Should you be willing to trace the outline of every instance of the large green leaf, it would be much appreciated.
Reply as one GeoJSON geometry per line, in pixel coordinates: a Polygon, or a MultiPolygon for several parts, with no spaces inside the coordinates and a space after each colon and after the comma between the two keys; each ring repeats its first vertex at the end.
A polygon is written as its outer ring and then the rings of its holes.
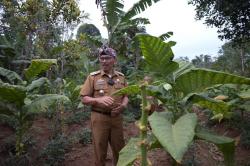
{"type": "Polygon", "coordinates": [[[242,91],[238,94],[239,97],[243,99],[249,100],[250,98],[250,87],[249,89],[242,91]]]}
{"type": "Polygon", "coordinates": [[[155,3],[161,0],[141,0],[139,1],[132,6],[133,7],[129,9],[122,18],[122,22],[129,20],[133,17],[139,14],[144,11],[153,4],[154,1],[155,3]]]}
{"type": "Polygon", "coordinates": [[[22,86],[15,85],[11,85],[7,83],[1,83],[0,81],[0,100],[2,101],[6,101],[6,102],[15,104],[18,107],[22,107],[20,106],[24,105],[24,100],[26,97],[26,88],[22,86]]]}
{"type": "Polygon", "coordinates": [[[31,61],[31,64],[28,69],[25,70],[25,73],[24,73],[27,80],[30,80],[39,74],[48,70],[53,64],[57,64],[57,60],[55,59],[35,59],[31,61]]]}
{"type": "Polygon", "coordinates": [[[120,0],[102,0],[100,6],[101,4],[101,6],[105,13],[107,17],[108,23],[111,27],[115,27],[113,26],[117,25],[122,13],[123,13],[123,10],[122,10],[124,6],[122,1],[120,0]]]}
{"type": "Polygon", "coordinates": [[[40,88],[44,85],[48,85],[47,86],[51,84],[49,80],[47,79],[49,78],[43,77],[40,78],[36,80],[32,81],[32,83],[27,86],[27,90],[29,91],[33,91],[35,89],[40,88]]]}
{"type": "Polygon", "coordinates": [[[70,102],[69,98],[63,95],[51,94],[48,94],[40,96],[36,99],[30,104],[25,106],[26,109],[28,109],[28,112],[31,113],[44,112],[48,110],[51,106],[55,106],[57,103],[62,104],[66,104],[70,102]]]}
{"type": "Polygon", "coordinates": [[[84,35],[85,38],[90,42],[94,44],[98,47],[101,47],[103,43],[102,42],[101,37],[97,36],[93,36],[86,34],[81,34],[84,35]]]}
{"type": "MultiPolygon", "coordinates": [[[[140,142],[140,138],[131,138],[124,148],[120,151],[118,164],[116,165],[121,166],[125,166],[132,165],[134,161],[138,158],[140,158],[141,152],[141,150],[138,144],[140,142]]],[[[148,134],[147,141],[149,144],[149,149],[151,150],[157,148],[162,148],[161,144],[159,142],[155,136],[151,133],[152,134],[148,134]]]]}
{"type": "Polygon", "coordinates": [[[220,84],[250,84],[250,79],[248,78],[230,74],[222,72],[206,69],[192,69],[182,74],[178,77],[176,79],[176,83],[174,86],[176,90],[184,93],[184,96],[190,93],[200,92],[201,91],[208,87],[215,86],[213,85],[220,84]]]}
{"type": "Polygon", "coordinates": [[[10,70],[8,70],[4,68],[0,67],[0,79],[4,78],[5,79],[9,82],[8,83],[14,84],[18,83],[22,83],[23,81],[19,75],[15,72],[10,70]]]}
{"type": "Polygon", "coordinates": [[[81,87],[81,85],[79,85],[75,87],[70,97],[71,101],[75,101],[79,98],[81,87]]]}
{"type": "Polygon", "coordinates": [[[226,166],[233,166],[234,164],[234,157],[235,143],[234,139],[233,139],[226,137],[222,136],[218,136],[209,132],[204,130],[198,129],[195,134],[199,139],[203,139],[210,142],[214,143],[221,151],[224,155],[224,159],[226,166]]]}
{"type": "Polygon", "coordinates": [[[250,100],[248,101],[246,101],[242,104],[238,106],[240,109],[244,109],[246,111],[250,111],[250,100]]]}
{"type": "Polygon", "coordinates": [[[138,142],[141,140],[138,138],[131,138],[124,148],[119,152],[119,160],[117,165],[120,166],[128,166],[132,165],[135,160],[140,156],[140,148],[138,146],[138,142]]]}
{"type": "Polygon", "coordinates": [[[169,84],[161,84],[156,86],[152,85],[147,86],[147,93],[149,96],[153,96],[160,100],[160,101],[164,103],[165,102],[166,102],[172,98],[173,96],[170,90],[171,90],[171,85],[169,84]],[[169,89],[166,89],[167,88],[169,89]]]}
{"type": "Polygon", "coordinates": [[[173,34],[173,32],[168,32],[166,33],[165,33],[159,36],[160,39],[164,41],[165,40],[169,39],[173,34]]]}
{"type": "Polygon", "coordinates": [[[141,90],[139,86],[140,85],[132,85],[128,86],[117,91],[112,94],[113,95],[122,95],[126,94],[129,95],[140,94],[141,90]]]}
{"type": "Polygon", "coordinates": [[[11,108],[13,108],[13,106],[5,102],[1,101],[0,102],[0,115],[2,115],[11,116],[15,114],[13,111],[15,110],[11,108]]]}
{"type": "Polygon", "coordinates": [[[227,118],[231,117],[231,111],[230,113],[231,106],[225,102],[220,100],[216,100],[203,95],[197,94],[192,94],[188,99],[189,102],[195,103],[201,106],[202,107],[210,109],[212,112],[213,110],[214,117],[211,118],[214,119],[218,119],[219,121],[223,119],[223,118],[227,118]]]}
{"type": "Polygon", "coordinates": [[[137,37],[140,43],[140,47],[143,55],[148,67],[149,68],[151,72],[156,72],[159,74],[164,75],[164,77],[166,77],[178,68],[178,63],[174,62],[173,59],[174,55],[171,48],[174,45],[171,43],[166,43],[159,38],[148,35],[142,34],[138,35],[137,36],[137,37]]]}
{"type": "Polygon", "coordinates": [[[149,133],[147,137],[148,142],[149,146],[149,150],[151,150],[157,148],[164,148],[162,146],[156,137],[151,133],[149,133]]]}
{"type": "Polygon", "coordinates": [[[179,163],[181,163],[182,158],[184,154],[188,148],[189,145],[192,141],[195,134],[194,130],[197,122],[197,118],[195,114],[194,113],[190,113],[183,116],[178,119],[175,123],[176,124],[172,124],[170,119],[166,112],[162,112],[162,113],[155,112],[149,117],[149,121],[152,128],[152,131],[166,151],[169,152],[172,157],[179,163]]]}
{"type": "Polygon", "coordinates": [[[1,55],[9,57],[14,57],[16,55],[15,50],[13,47],[6,45],[0,45],[0,55],[1,55]]]}
{"type": "Polygon", "coordinates": [[[174,79],[178,78],[179,76],[188,71],[191,69],[194,69],[195,67],[192,63],[181,60],[179,60],[175,61],[179,64],[179,68],[178,69],[174,71],[173,76],[174,74],[174,79]]]}

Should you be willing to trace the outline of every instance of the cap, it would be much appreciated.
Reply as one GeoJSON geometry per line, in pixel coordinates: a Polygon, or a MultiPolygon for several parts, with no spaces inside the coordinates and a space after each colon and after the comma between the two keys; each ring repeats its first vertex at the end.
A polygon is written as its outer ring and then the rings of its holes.
{"type": "Polygon", "coordinates": [[[116,57],[116,51],[115,50],[111,48],[106,46],[101,46],[103,47],[99,48],[99,56],[102,55],[109,55],[113,57],[116,57]]]}

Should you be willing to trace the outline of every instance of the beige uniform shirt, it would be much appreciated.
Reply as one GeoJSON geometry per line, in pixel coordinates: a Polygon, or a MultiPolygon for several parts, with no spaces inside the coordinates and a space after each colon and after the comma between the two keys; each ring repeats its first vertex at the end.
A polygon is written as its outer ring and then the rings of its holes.
{"type": "MultiPolygon", "coordinates": [[[[121,73],[117,71],[114,71],[114,75],[110,76],[102,71],[103,70],[98,70],[100,71],[93,72],[88,76],[84,84],[81,89],[80,94],[82,96],[98,97],[107,96],[111,96],[111,94],[120,89],[126,86],[127,86],[127,84],[125,80],[124,74],[121,73]],[[109,79],[112,79],[114,83],[113,85],[109,85],[108,82],[109,79]]],[[[112,96],[112,97],[114,100],[114,104],[109,108],[101,108],[97,106],[93,105],[92,108],[93,109],[105,111],[111,111],[111,109],[115,107],[120,104],[121,104],[123,97],[124,96],[112,96]]]]}

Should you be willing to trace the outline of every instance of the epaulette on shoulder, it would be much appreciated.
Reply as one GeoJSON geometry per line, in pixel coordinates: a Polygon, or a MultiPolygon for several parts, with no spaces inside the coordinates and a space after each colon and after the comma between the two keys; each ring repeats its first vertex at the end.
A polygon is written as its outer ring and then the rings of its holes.
{"type": "Polygon", "coordinates": [[[91,72],[90,75],[93,76],[98,74],[102,72],[99,70],[97,71],[91,72]]]}
{"type": "Polygon", "coordinates": [[[120,72],[116,71],[119,75],[124,76],[124,74],[120,72]]]}

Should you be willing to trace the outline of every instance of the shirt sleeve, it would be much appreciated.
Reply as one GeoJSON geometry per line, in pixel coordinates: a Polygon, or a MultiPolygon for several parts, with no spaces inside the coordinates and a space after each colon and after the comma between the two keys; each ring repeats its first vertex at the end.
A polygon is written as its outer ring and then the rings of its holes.
{"type": "Polygon", "coordinates": [[[80,96],[88,96],[92,97],[93,95],[93,89],[94,85],[93,87],[94,81],[94,80],[92,76],[90,75],[89,75],[82,86],[80,93],[80,96]]]}

